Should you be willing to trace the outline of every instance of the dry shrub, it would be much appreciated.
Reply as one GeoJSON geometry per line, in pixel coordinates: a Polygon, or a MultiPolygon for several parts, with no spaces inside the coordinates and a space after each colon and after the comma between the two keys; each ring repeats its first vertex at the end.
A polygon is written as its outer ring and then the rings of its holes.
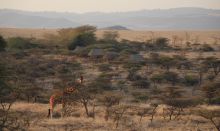
{"type": "Polygon", "coordinates": [[[201,109],[195,110],[194,111],[195,114],[204,118],[210,121],[218,131],[220,131],[220,110],[216,109],[212,110],[204,109],[199,108],[201,109]]]}
{"type": "Polygon", "coordinates": [[[121,95],[115,94],[105,94],[107,95],[103,98],[100,98],[99,100],[105,107],[105,116],[104,116],[106,121],[108,121],[110,114],[111,108],[113,108],[113,106],[118,105],[119,105],[121,99],[122,99],[121,95]]]}
{"type": "Polygon", "coordinates": [[[163,109],[163,115],[164,119],[167,119],[168,117],[168,120],[175,120],[179,118],[180,118],[180,116],[184,114],[184,109],[188,108],[189,107],[194,106],[196,104],[193,100],[189,99],[175,99],[175,98],[171,100],[166,100],[165,102],[167,106],[164,108],[163,109]]]}
{"type": "Polygon", "coordinates": [[[142,118],[147,116],[151,116],[150,117],[151,124],[153,122],[155,114],[156,114],[156,109],[157,111],[158,104],[151,104],[151,106],[146,108],[138,109],[137,115],[140,116],[140,123],[142,119],[142,118]]]}
{"type": "Polygon", "coordinates": [[[120,120],[124,117],[125,111],[130,107],[123,105],[118,105],[113,107],[108,111],[110,112],[108,112],[111,117],[113,120],[115,124],[116,128],[118,127],[120,120]]]}

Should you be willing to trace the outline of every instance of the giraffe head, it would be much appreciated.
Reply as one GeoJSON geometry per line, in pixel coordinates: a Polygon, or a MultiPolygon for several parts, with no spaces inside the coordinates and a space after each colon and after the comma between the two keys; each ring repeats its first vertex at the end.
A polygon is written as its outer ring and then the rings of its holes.
{"type": "Polygon", "coordinates": [[[76,89],[78,88],[71,86],[73,87],[70,87],[66,88],[66,93],[71,93],[79,91],[76,89]]]}
{"type": "Polygon", "coordinates": [[[83,83],[83,76],[81,74],[80,79],[79,77],[76,81],[76,83],[81,84],[83,83]]]}

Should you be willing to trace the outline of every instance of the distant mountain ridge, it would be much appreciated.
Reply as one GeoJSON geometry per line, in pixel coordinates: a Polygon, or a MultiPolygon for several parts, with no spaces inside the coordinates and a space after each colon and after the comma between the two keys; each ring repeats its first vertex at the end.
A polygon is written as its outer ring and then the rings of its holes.
{"type": "Polygon", "coordinates": [[[117,12],[109,13],[95,12],[79,14],[78,13],[62,12],[36,12],[16,10],[6,9],[0,9],[0,27],[9,27],[32,28],[57,28],[74,27],[87,24],[96,26],[99,28],[110,27],[115,25],[119,25],[131,29],[193,29],[191,30],[198,29],[220,29],[220,10],[188,7],[184,8],[162,9],[149,10],[145,10],[125,12],[117,12]]]}
{"type": "Polygon", "coordinates": [[[101,29],[108,30],[130,30],[126,27],[118,25],[113,25],[115,26],[106,27],[101,29]]]}

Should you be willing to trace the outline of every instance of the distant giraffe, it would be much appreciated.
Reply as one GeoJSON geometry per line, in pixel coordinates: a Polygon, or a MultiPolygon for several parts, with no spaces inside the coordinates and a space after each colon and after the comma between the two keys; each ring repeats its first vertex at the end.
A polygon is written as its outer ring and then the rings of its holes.
{"type": "MultiPolygon", "coordinates": [[[[52,120],[53,116],[53,112],[55,107],[58,102],[59,104],[59,100],[61,97],[62,111],[63,111],[65,107],[66,103],[66,101],[65,96],[66,96],[73,93],[77,93],[78,92],[78,88],[77,90],[76,86],[70,86],[72,87],[68,87],[64,89],[62,90],[64,91],[59,91],[51,95],[50,99],[49,100],[50,107],[48,111],[48,118],[49,116],[52,120]]],[[[80,76],[80,79],[77,79],[76,83],[77,81],[77,85],[78,84],[82,85],[83,83],[83,76],[80,76]]],[[[63,116],[63,112],[61,112],[61,116],[63,116]]]]}

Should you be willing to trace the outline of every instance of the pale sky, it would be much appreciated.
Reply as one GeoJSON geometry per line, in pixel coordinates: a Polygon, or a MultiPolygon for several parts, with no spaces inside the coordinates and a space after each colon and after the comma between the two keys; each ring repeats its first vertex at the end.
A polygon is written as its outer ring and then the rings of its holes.
{"type": "Polygon", "coordinates": [[[114,12],[129,11],[147,9],[165,9],[169,8],[186,7],[199,7],[216,9],[220,9],[220,0],[0,0],[0,9],[16,9],[32,11],[47,11],[68,12],[76,12],[80,13],[87,12],[114,12]]]}

